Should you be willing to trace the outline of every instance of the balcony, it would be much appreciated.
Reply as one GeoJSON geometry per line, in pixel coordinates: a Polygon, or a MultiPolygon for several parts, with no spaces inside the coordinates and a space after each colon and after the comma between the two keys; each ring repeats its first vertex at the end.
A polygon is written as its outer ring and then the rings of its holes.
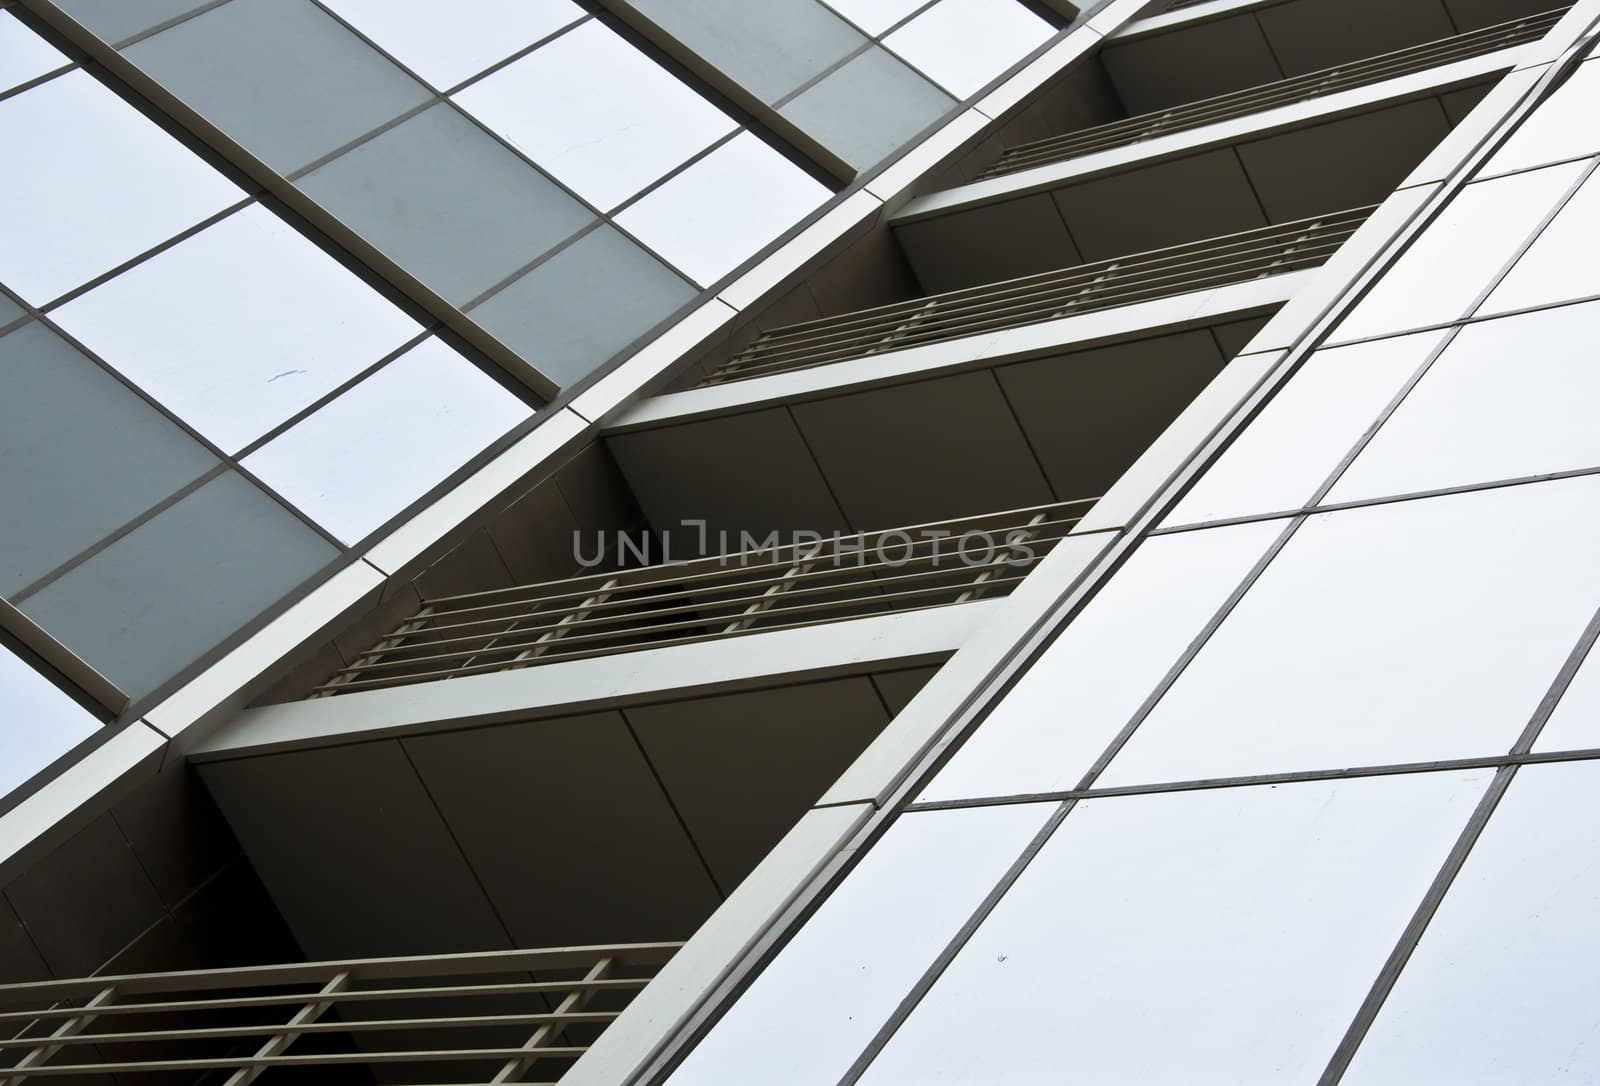
{"type": "Polygon", "coordinates": [[[966,603],[1006,595],[1078,522],[1096,499],[1090,498],[881,531],[829,536],[685,561],[671,561],[532,585],[432,599],[359,658],[313,691],[313,699],[636,651],[694,644],[752,634],[966,603]]]}
{"type": "Polygon", "coordinates": [[[1010,147],[979,178],[1002,176],[1225,121],[1377,83],[1538,40],[1562,17],[1564,7],[1305,74],[1146,113],[1115,122],[1010,147]]]}
{"type": "Polygon", "coordinates": [[[706,375],[701,386],[760,377],[1035,324],[1320,266],[1363,222],[1373,209],[1368,206],[1116,258],[774,329],[764,334],[706,375]]]}
{"type": "Polygon", "coordinates": [[[0,1082],[116,1076],[118,1081],[139,1082],[156,1073],[243,1086],[270,1072],[269,1081],[555,1083],[570,1068],[682,944],[652,943],[268,965],[234,969],[89,977],[0,986],[0,1082]]]}

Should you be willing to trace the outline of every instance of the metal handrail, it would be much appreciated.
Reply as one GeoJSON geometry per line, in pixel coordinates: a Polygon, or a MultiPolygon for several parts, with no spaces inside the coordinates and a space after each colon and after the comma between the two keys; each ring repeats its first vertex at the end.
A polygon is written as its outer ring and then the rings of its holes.
{"type": "Polygon", "coordinates": [[[1364,207],[1163,248],[781,327],[764,334],[705,376],[702,386],[791,371],[1005,329],[1236,283],[1321,265],[1365,220],[1373,208],[1364,207]]]}
{"type": "Polygon", "coordinates": [[[226,1086],[245,1086],[270,1069],[294,1067],[385,1067],[387,1076],[431,1064],[481,1065],[481,1083],[522,1082],[533,1067],[554,1071],[553,1083],[681,946],[675,942],[608,945],[270,965],[227,969],[99,976],[0,986],[0,1086],[13,1086],[34,1079],[169,1072],[229,1072],[226,1086]],[[339,1051],[294,1051],[301,1038],[343,1039],[339,1051]],[[587,1004],[602,993],[611,1001],[596,1010],[587,1004]]]}
{"type": "Polygon", "coordinates": [[[587,575],[564,580],[433,599],[310,694],[318,697],[704,641],[1003,596],[1081,520],[1095,497],[865,533],[806,539],[781,546],[587,575]]]}
{"type": "Polygon", "coordinates": [[[1007,149],[981,176],[980,180],[997,177],[1236,118],[1369,85],[1524,44],[1542,37],[1561,17],[1570,5],[1348,63],[1187,103],[1074,132],[1033,141],[1007,149]]]}

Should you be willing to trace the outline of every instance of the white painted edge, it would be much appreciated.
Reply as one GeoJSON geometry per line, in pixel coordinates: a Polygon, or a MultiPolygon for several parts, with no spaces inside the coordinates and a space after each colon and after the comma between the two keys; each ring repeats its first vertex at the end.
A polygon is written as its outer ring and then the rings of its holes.
{"type": "Polygon", "coordinates": [[[561,452],[575,446],[590,428],[588,422],[570,409],[561,409],[502,453],[366,551],[366,561],[385,574],[393,576],[449,532],[544,463],[555,460],[561,452]]]}
{"type": "Polygon", "coordinates": [[[1313,270],[1303,270],[1044,322],[823,365],[807,369],[669,393],[639,401],[605,427],[608,434],[694,420],[916,380],[974,368],[992,366],[1069,351],[1086,350],[1104,342],[1161,335],[1186,327],[1223,322],[1265,306],[1286,304],[1308,282],[1313,270]]]}
{"type": "Polygon", "coordinates": [[[172,739],[182,738],[185,746],[197,740],[196,729],[237,711],[254,692],[251,685],[283,656],[308,641],[385,583],[384,574],[362,560],[343,568],[145,715],[150,727],[172,739]]]}
{"type": "Polygon", "coordinates": [[[713,641],[643,650],[527,668],[260,707],[244,711],[191,749],[191,761],[212,761],[429,730],[590,711],[623,703],[701,695],[781,677],[860,671],[953,653],[993,617],[1004,598],[841,621],[817,626],[754,633],[713,641]]]}
{"type": "Polygon", "coordinates": [[[915,198],[893,215],[893,224],[903,225],[1039,192],[1062,188],[1099,177],[1318,124],[1368,111],[1373,107],[1441,93],[1455,84],[1513,66],[1512,58],[1527,46],[1517,46],[1377,83],[1290,104],[1228,120],[960,186],[915,198]]]}
{"type": "Polygon", "coordinates": [[[1158,34],[1190,25],[1204,23],[1243,12],[1272,6],[1283,0],[1213,0],[1213,2],[1198,4],[1194,6],[1130,21],[1118,32],[1107,37],[1119,43],[1158,34]]]}
{"type": "Polygon", "coordinates": [[[1513,103],[1529,90],[1549,66],[1548,61],[1536,67],[1517,69],[1501,79],[1461,122],[1427,155],[1399,186],[1401,190],[1441,183],[1472,154],[1482,140],[1498,126],[1513,103]]]}
{"type": "Polygon", "coordinates": [[[723,980],[806,888],[820,877],[870,815],[873,807],[865,803],[809,810],[759,864],[563,1077],[563,1086],[617,1086],[639,1075],[723,980]]]}
{"type": "Polygon", "coordinates": [[[977,101],[972,107],[973,111],[991,120],[998,120],[1051,80],[1066,70],[1069,66],[1097,48],[1100,43],[1100,33],[1091,22],[1087,26],[1090,33],[1070,33],[1051,46],[1021,72],[977,101]]]}
{"type": "Polygon", "coordinates": [[[956,115],[952,120],[869,182],[863,189],[885,205],[893,206],[906,187],[980,135],[993,120],[974,109],[969,108],[956,115]]]}
{"type": "Polygon", "coordinates": [[[89,806],[99,798],[122,793],[156,774],[167,739],[141,720],[125,727],[0,817],[0,872],[27,858],[34,849],[53,847],[59,837],[81,828],[72,821],[76,814],[86,823],[96,812],[89,806]]]}
{"type": "MultiPolygon", "coordinates": [[[[872,193],[869,186],[852,194],[754,268],[723,289],[717,297],[736,310],[748,308],[802,269],[805,264],[858,229],[871,223],[881,207],[881,199],[872,193]]],[[[937,135],[927,142],[935,142],[937,135]]]]}
{"type": "Polygon", "coordinates": [[[881,805],[902,779],[943,736],[949,724],[998,667],[1006,661],[1055,604],[1116,538],[1116,533],[1068,536],[1026,577],[987,623],[980,627],[859,756],[818,802],[818,806],[864,802],[881,805]]]}

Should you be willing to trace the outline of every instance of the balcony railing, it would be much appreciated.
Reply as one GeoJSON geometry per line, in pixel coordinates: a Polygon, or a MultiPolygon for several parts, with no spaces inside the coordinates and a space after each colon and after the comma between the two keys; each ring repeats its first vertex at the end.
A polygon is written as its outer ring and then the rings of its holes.
{"type": "Polygon", "coordinates": [[[309,696],[318,697],[711,640],[1004,596],[1076,525],[1096,499],[1092,498],[843,537],[810,535],[784,545],[754,546],[734,553],[588,575],[559,581],[435,599],[309,696]]]}
{"type": "Polygon", "coordinates": [[[1533,41],[1543,37],[1566,11],[1565,7],[1302,75],[1010,148],[980,177],[992,178],[1201,127],[1423,71],[1533,41]]]}
{"type": "Polygon", "coordinates": [[[1364,207],[932,296],[778,328],[766,333],[708,374],[700,385],[748,379],[976,335],[1260,278],[1320,265],[1361,225],[1373,208],[1364,207]]]}
{"type": "Polygon", "coordinates": [[[271,1070],[269,1081],[296,1081],[295,1072],[322,1071],[320,1081],[554,1083],[682,944],[654,943],[274,965],[232,969],[92,977],[0,986],[0,1086],[47,1079],[137,1080],[146,1073],[243,1086],[271,1070]]]}

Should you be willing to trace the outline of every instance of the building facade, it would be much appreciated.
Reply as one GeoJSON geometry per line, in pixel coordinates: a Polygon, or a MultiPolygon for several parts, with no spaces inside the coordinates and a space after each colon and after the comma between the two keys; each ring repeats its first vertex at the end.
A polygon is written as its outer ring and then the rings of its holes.
{"type": "Polygon", "coordinates": [[[447,6],[386,0],[14,0],[0,5],[0,187],[10,222],[0,254],[0,490],[7,498],[0,737],[0,1080],[583,1083],[1544,1082],[1600,1076],[1587,997],[1595,959],[1595,698],[1600,602],[1590,335],[1600,324],[1597,0],[1110,0],[1084,8],[1030,0],[482,0],[447,6]]]}

